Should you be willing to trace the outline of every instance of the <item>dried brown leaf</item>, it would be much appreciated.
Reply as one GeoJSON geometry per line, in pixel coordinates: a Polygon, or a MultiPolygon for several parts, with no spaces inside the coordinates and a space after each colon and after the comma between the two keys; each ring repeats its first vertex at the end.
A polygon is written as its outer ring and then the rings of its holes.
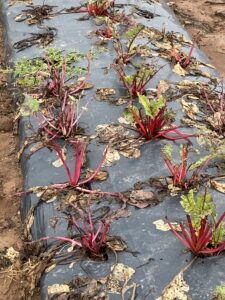
{"type": "Polygon", "coordinates": [[[215,180],[211,180],[211,184],[213,188],[214,188],[218,191],[222,193],[225,193],[225,182],[219,182],[215,180]]]}
{"type": "Polygon", "coordinates": [[[135,190],[131,192],[129,198],[127,202],[131,205],[133,205],[139,208],[145,208],[149,206],[150,205],[154,205],[158,203],[159,202],[156,197],[154,193],[150,191],[139,190],[135,190]]]}
{"type": "Polygon", "coordinates": [[[199,109],[197,105],[196,104],[192,102],[190,103],[183,99],[181,99],[181,103],[183,107],[183,109],[190,119],[194,120],[196,119],[196,115],[199,113],[199,109]]]}
{"type": "Polygon", "coordinates": [[[126,243],[119,237],[117,236],[111,236],[107,235],[105,239],[105,242],[109,249],[111,249],[113,251],[120,252],[124,251],[127,247],[126,243]]]}
{"type": "Polygon", "coordinates": [[[179,75],[182,76],[186,76],[186,72],[181,66],[179,62],[174,66],[173,71],[174,72],[179,75]]]}
{"type": "Polygon", "coordinates": [[[109,148],[107,152],[106,157],[104,164],[104,166],[111,166],[114,162],[119,160],[120,159],[120,155],[118,151],[112,148],[109,148]]]}
{"type": "MultiPolygon", "coordinates": [[[[108,177],[108,172],[106,171],[99,171],[97,175],[95,176],[95,180],[103,181],[107,179],[108,177]]],[[[89,178],[95,171],[89,168],[87,170],[86,178],[89,178]]]]}
{"type": "Polygon", "coordinates": [[[99,88],[98,90],[97,88],[96,95],[98,99],[103,101],[104,100],[108,100],[115,99],[116,92],[115,89],[111,88],[99,88]]]}
{"type": "Polygon", "coordinates": [[[165,93],[170,87],[170,85],[168,81],[166,80],[160,80],[159,83],[159,85],[161,93],[165,93]]]}
{"type": "Polygon", "coordinates": [[[70,289],[68,285],[64,284],[54,284],[50,286],[48,286],[48,294],[54,294],[65,293],[69,293],[70,291],[70,289]]]}
{"type": "Polygon", "coordinates": [[[190,300],[190,296],[189,298],[186,293],[189,291],[189,287],[187,284],[184,280],[183,275],[183,271],[182,271],[177,275],[176,275],[172,281],[164,288],[162,296],[156,299],[157,300],[190,300]]]}
{"type": "MultiPolygon", "coordinates": [[[[157,227],[155,228],[161,231],[170,231],[171,229],[167,222],[165,224],[164,220],[160,219],[161,220],[154,221],[153,224],[157,227]]],[[[174,222],[172,223],[171,223],[175,229],[177,231],[181,231],[180,225],[178,223],[174,222]]]]}

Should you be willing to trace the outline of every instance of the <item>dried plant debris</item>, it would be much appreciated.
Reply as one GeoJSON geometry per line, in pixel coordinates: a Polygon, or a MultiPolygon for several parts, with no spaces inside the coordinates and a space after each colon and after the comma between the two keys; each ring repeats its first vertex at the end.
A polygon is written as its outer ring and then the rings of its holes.
{"type": "MultiPolygon", "coordinates": [[[[89,277],[81,276],[76,276],[70,283],[66,284],[55,284],[48,287],[48,300],[54,300],[58,299],[69,300],[69,299],[98,300],[100,299],[105,300],[109,299],[108,294],[118,294],[124,296],[129,289],[133,289],[133,294],[135,294],[137,284],[133,283],[129,285],[127,284],[135,272],[135,270],[128,266],[121,263],[120,264],[116,264],[111,267],[111,273],[106,277],[100,278],[96,280],[89,277]]],[[[134,297],[130,299],[135,299],[134,297]]]]}
{"type": "Polygon", "coordinates": [[[204,132],[204,135],[206,138],[210,136],[214,140],[221,140],[224,138],[225,130],[225,114],[224,103],[223,88],[216,82],[211,81],[207,83],[208,84],[195,81],[193,82],[186,80],[184,80],[177,85],[179,91],[180,97],[179,101],[181,104],[185,113],[185,117],[182,118],[182,122],[189,126],[197,128],[201,130],[200,134],[204,132]]]}
{"type": "Polygon", "coordinates": [[[112,88],[98,88],[96,91],[97,100],[98,98],[100,101],[104,101],[106,100],[110,102],[114,102],[115,100],[116,90],[112,88]]]}
{"type": "MultiPolygon", "coordinates": [[[[170,231],[171,229],[168,223],[161,219],[154,221],[153,223],[156,227],[157,230],[164,231],[170,231]]],[[[181,231],[181,228],[179,224],[175,222],[174,222],[170,224],[172,224],[172,225],[176,230],[177,231],[181,231]]]]}
{"type": "Polygon", "coordinates": [[[145,142],[141,139],[135,138],[130,132],[130,131],[123,126],[119,124],[101,124],[96,127],[96,134],[90,138],[97,138],[101,143],[105,143],[110,144],[106,157],[105,165],[110,166],[115,161],[120,159],[120,154],[127,158],[138,158],[141,154],[139,148],[145,142]]]}
{"type": "Polygon", "coordinates": [[[157,16],[160,16],[158,15],[157,15],[148,10],[142,9],[139,7],[140,6],[134,5],[132,9],[132,12],[141,17],[143,17],[147,19],[152,19],[157,16]]]}
{"type": "Polygon", "coordinates": [[[125,242],[118,236],[113,236],[107,235],[105,239],[105,242],[108,248],[109,249],[113,251],[114,252],[121,252],[127,249],[127,246],[125,242]]]}
{"type": "MultiPolygon", "coordinates": [[[[105,170],[101,170],[103,171],[99,171],[95,178],[95,180],[99,181],[103,181],[107,180],[108,176],[108,172],[105,170]]],[[[88,178],[92,175],[93,175],[95,171],[92,169],[88,168],[87,171],[86,179],[87,178],[88,178]]]]}
{"type": "Polygon", "coordinates": [[[19,52],[36,45],[37,46],[42,48],[47,46],[53,42],[55,37],[57,33],[57,29],[53,27],[43,26],[45,27],[40,27],[43,31],[44,32],[36,33],[30,33],[30,37],[26,38],[15,43],[14,43],[13,47],[19,52]]]}
{"type": "Polygon", "coordinates": [[[7,269],[5,271],[9,277],[13,279],[9,286],[9,290],[15,280],[23,284],[24,299],[32,299],[33,296],[39,284],[42,275],[44,271],[49,265],[51,260],[54,256],[57,250],[55,246],[48,250],[43,253],[43,243],[41,246],[37,243],[33,243],[31,244],[27,244],[27,249],[25,248],[21,256],[13,249],[10,250],[8,256],[11,261],[14,263],[7,269]],[[23,257],[23,261],[20,260],[20,257],[23,257]]]}
{"type": "Polygon", "coordinates": [[[105,278],[96,280],[89,277],[81,276],[77,276],[68,284],[56,284],[49,286],[48,287],[48,294],[47,299],[50,300],[62,299],[65,300],[73,299],[88,300],[92,300],[90,299],[96,300],[100,299],[105,300],[109,299],[105,291],[104,293],[105,278]]]}
{"type": "Polygon", "coordinates": [[[121,97],[118,98],[116,94],[116,90],[112,88],[98,88],[96,91],[96,96],[98,101],[105,101],[111,104],[117,105],[118,106],[126,104],[130,101],[130,97],[125,96],[121,97]]]}
{"type": "Polygon", "coordinates": [[[0,271],[1,271],[7,268],[13,264],[19,257],[20,256],[19,252],[14,249],[13,247],[10,247],[4,250],[5,251],[0,251],[0,271]]]}
{"type": "Polygon", "coordinates": [[[32,5],[33,3],[33,1],[31,0],[10,0],[9,2],[9,6],[13,6],[14,4],[21,3],[26,4],[24,3],[32,5]]]}
{"type": "Polygon", "coordinates": [[[95,137],[97,136],[100,142],[104,143],[108,143],[110,142],[111,144],[117,141],[128,137],[129,135],[129,130],[128,130],[121,125],[117,124],[101,124],[96,126],[96,133],[95,137]]]}
{"type": "Polygon", "coordinates": [[[158,204],[159,202],[158,198],[157,197],[153,192],[144,190],[133,190],[133,191],[126,193],[125,192],[125,196],[129,199],[127,199],[127,203],[141,209],[145,208],[149,206],[154,206],[158,204]]]}
{"type": "Polygon", "coordinates": [[[15,18],[15,21],[18,22],[24,22],[24,21],[29,25],[38,24],[42,24],[45,19],[49,19],[54,17],[57,13],[58,12],[54,12],[54,9],[58,6],[46,5],[48,4],[45,4],[41,5],[27,5],[27,9],[22,10],[22,13],[18,14],[15,18]]]}
{"type": "Polygon", "coordinates": [[[224,179],[225,177],[221,177],[217,179],[218,178],[216,178],[210,181],[211,185],[211,187],[215,189],[221,193],[225,194],[225,183],[224,179]]]}
{"type": "Polygon", "coordinates": [[[162,296],[161,296],[155,300],[175,300],[173,299],[182,300],[188,300],[190,299],[187,294],[188,290],[189,292],[189,287],[187,283],[185,281],[183,277],[183,271],[182,271],[177,275],[176,275],[172,281],[167,285],[163,291],[162,296]]]}
{"type": "Polygon", "coordinates": [[[116,294],[121,294],[123,297],[127,290],[132,288],[135,292],[137,284],[133,283],[129,285],[128,284],[128,283],[132,277],[134,275],[135,271],[134,269],[128,266],[121,263],[117,263],[111,267],[111,273],[108,277],[107,282],[107,289],[109,293],[116,294]]]}

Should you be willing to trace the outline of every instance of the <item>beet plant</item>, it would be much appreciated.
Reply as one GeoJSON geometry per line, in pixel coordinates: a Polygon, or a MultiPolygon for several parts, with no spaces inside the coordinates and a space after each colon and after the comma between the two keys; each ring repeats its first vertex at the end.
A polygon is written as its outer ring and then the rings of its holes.
{"type": "Polygon", "coordinates": [[[115,0],[88,0],[87,6],[78,10],[78,12],[87,12],[89,15],[94,16],[110,16],[114,7],[115,0]]]}
{"type": "Polygon", "coordinates": [[[138,37],[145,27],[145,26],[141,24],[137,24],[133,26],[125,33],[125,36],[127,40],[127,45],[124,47],[121,40],[119,36],[114,32],[114,40],[113,45],[117,56],[116,59],[116,64],[123,64],[125,65],[131,62],[132,58],[136,56],[141,51],[139,51],[142,46],[140,45],[135,45],[135,41],[138,37]]]}
{"type": "Polygon", "coordinates": [[[124,115],[129,122],[135,126],[141,137],[145,138],[147,140],[155,140],[161,138],[172,140],[184,139],[193,136],[189,134],[183,133],[179,130],[177,126],[172,126],[172,121],[174,117],[173,111],[167,108],[166,99],[158,92],[157,98],[151,99],[143,95],[138,94],[139,101],[143,108],[139,108],[132,103],[124,115]]]}
{"type": "Polygon", "coordinates": [[[52,95],[59,98],[60,99],[64,99],[75,94],[80,92],[85,86],[89,77],[90,71],[90,60],[88,56],[88,63],[87,72],[84,78],[80,81],[69,83],[70,81],[74,79],[74,77],[67,78],[67,64],[66,59],[63,61],[61,69],[58,69],[57,65],[55,65],[54,61],[48,61],[48,72],[43,86],[41,87],[44,91],[47,96],[52,95]]]}
{"type": "Polygon", "coordinates": [[[42,87],[44,82],[49,78],[50,74],[49,69],[49,64],[54,65],[54,69],[57,69],[59,73],[62,73],[63,64],[66,60],[66,74],[68,78],[73,78],[84,73],[84,68],[73,65],[78,62],[84,57],[84,55],[74,50],[70,51],[66,54],[59,50],[53,48],[49,48],[44,56],[32,59],[24,58],[20,60],[16,61],[14,69],[10,70],[15,78],[16,84],[21,88],[25,88],[26,92],[30,91],[35,93],[40,91],[40,87],[42,87]]]}
{"type": "Polygon", "coordinates": [[[79,120],[83,113],[87,110],[87,106],[82,107],[79,111],[79,104],[80,98],[73,96],[69,95],[65,93],[59,109],[56,109],[53,105],[52,107],[48,107],[37,114],[36,115],[39,125],[42,130],[46,132],[50,139],[59,138],[70,139],[74,137],[74,135],[78,133],[78,124],[79,120]]]}
{"type": "Polygon", "coordinates": [[[189,145],[181,145],[180,152],[179,151],[180,159],[180,163],[175,163],[173,159],[173,146],[170,144],[166,144],[162,149],[162,155],[165,162],[171,174],[172,181],[170,186],[182,189],[188,190],[195,186],[199,183],[201,174],[209,162],[209,161],[215,156],[211,154],[204,156],[194,163],[188,164],[189,145]]]}
{"type": "Polygon", "coordinates": [[[112,24],[108,21],[110,20],[105,20],[104,23],[104,29],[100,29],[96,30],[96,34],[102,38],[105,39],[111,39],[113,36],[113,29],[112,24]]]}
{"type": "Polygon", "coordinates": [[[88,208],[86,213],[84,214],[82,210],[76,209],[78,212],[81,220],[81,224],[73,214],[70,220],[70,224],[72,225],[76,232],[75,237],[65,237],[61,236],[51,237],[45,237],[41,239],[43,240],[53,239],[57,240],[70,243],[74,247],[78,247],[84,249],[90,257],[95,258],[103,255],[105,251],[106,246],[105,242],[105,238],[110,228],[110,224],[102,220],[96,224],[93,220],[90,208],[88,208]]]}
{"type": "Polygon", "coordinates": [[[181,230],[182,230],[181,234],[177,232],[173,226],[169,221],[168,223],[172,231],[180,241],[182,243],[196,255],[215,255],[225,250],[225,238],[224,240],[225,231],[224,226],[222,222],[225,217],[225,213],[224,213],[215,224],[211,224],[207,218],[201,219],[200,229],[195,229],[192,223],[191,217],[187,214],[188,228],[186,228],[184,224],[180,223],[181,230]],[[220,238],[215,241],[215,239],[219,234],[220,238]]]}
{"type": "Polygon", "coordinates": [[[117,73],[124,86],[127,90],[128,91],[131,98],[136,97],[140,94],[144,94],[146,86],[159,71],[162,67],[160,67],[157,69],[153,66],[149,64],[145,64],[143,63],[138,67],[136,72],[132,74],[126,74],[122,65],[123,64],[118,64],[114,63],[113,66],[117,73]]]}
{"type": "Polygon", "coordinates": [[[198,193],[195,200],[194,190],[190,190],[187,196],[183,195],[181,198],[181,204],[187,214],[187,226],[180,222],[181,232],[182,233],[178,233],[173,225],[169,222],[168,223],[172,231],[181,242],[196,255],[210,255],[219,254],[220,252],[225,250],[225,227],[223,221],[225,217],[225,211],[217,221],[216,214],[216,208],[211,196],[206,189],[204,194],[198,193]]]}
{"type": "Polygon", "coordinates": [[[106,158],[107,151],[107,147],[104,153],[100,163],[94,172],[88,177],[84,179],[81,179],[81,172],[84,160],[85,151],[86,147],[86,144],[84,140],[79,140],[72,142],[71,142],[75,147],[75,148],[74,171],[71,170],[65,159],[61,149],[57,143],[53,139],[50,144],[53,149],[57,152],[58,156],[62,163],[66,171],[68,177],[68,181],[66,183],[62,183],[54,184],[49,187],[63,189],[67,187],[75,188],[76,189],[82,192],[94,193],[94,191],[88,189],[87,186],[92,180],[94,180],[97,175],[102,167],[106,158]]]}
{"type": "Polygon", "coordinates": [[[176,63],[179,63],[181,67],[185,69],[186,68],[190,65],[192,54],[200,35],[200,33],[198,33],[193,37],[192,42],[192,46],[191,46],[189,51],[187,55],[186,56],[183,52],[179,53],[174,49],[171,52],[171,57],[175,59],[176,63]]]}
{"type": "Polygon", "coordinates": [[[213,129],[217,131],[221,134],[224,132],[225,126],[225,103],[223,87],[223,82],[222,85],[222,89],[221,93],[217,95],[217,99],[214,99],[214,101],[211,101],[210,98],[211,95],[204,91],[203,92],[204,97],[209,108],[213,115],[211,116],[213,117],[209,117],[208,120],[213,129]]]}

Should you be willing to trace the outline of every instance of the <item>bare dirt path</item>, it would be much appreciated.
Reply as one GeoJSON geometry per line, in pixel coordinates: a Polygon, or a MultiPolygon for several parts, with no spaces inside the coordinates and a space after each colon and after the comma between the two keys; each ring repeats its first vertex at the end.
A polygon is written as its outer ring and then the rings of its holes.
{"type": "Polygon", "coordinates": [[[166,1],[174,11],[176,15],[180,21],[191,34],[193,34],[199,31],[201,32],[201,40],[199,44],[200,48],[205,52],[212,62],[216,68],[220,71],[221,75],[225,78],[225,0],[175,0],[171,1],[166,1]]]}
{"type": "MultiPolygon", "coordinates": [[[[13,133],[13,119],[15,110],[15,106],[13,104],[10,91],[7,85],[7,77],[1,74],[0,77],[0,282],[1,280],[0,289],[0,300],[8,300],[23,299],[20,292],[22,287],[20,282],[14,282],[14,278],[10,277],[5,268],[10,262],[5,258],[4,254],[10,246],[18,252],[21,248],[22,243],[21,240],[21,223],[19,213],[20,198],[14,196],[15,192],[22,187],[22,177],[20,168],[17,161],[17,138],[13,133]]],[[[0,67],[3,68],[5,63],[4,38],[4,33],[2,25],[0,23],[0,67]]]]}

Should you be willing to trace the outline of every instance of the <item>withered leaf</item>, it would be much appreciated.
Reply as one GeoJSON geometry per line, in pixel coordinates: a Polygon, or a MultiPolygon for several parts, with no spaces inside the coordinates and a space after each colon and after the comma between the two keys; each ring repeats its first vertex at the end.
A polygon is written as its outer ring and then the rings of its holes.
{"type": "Polygon", "coordinates": [[[125,137],[128,136],[129,132],[129,131],[125,129],[122,125],[116,124],[101,124],[96,127],[96,132],[99,139],[103,142],[107,142],[116,140],[117,141],[120,139],[125,137]]]}
{"type": "Polygon", "coordinates": [[[225,193],[225,182],[219,182],[215,180],[211,180],[211,184],[213,188],[214,188],[218,191],[222,193],[225,193]]]}
{"type": "Polygon", "coordinates": [[[114,162],[119,160],[120,159],[120,155],[118,151],[112,148],[109,148],[107,152],[106,157],[104,164],[104,166],[111,166],[113,163],[114,162]]]}
{"type": "MultiPolygon", "coordinates": [[[[171,230],[170,227],[167,222],[165,224],[164,220],[160,219],[161,220],[154,221],[153,224],[157,227],[155,228],[161,231],[169,231],[171,230]]],[[[175,229],[177,231],[181,231],[180,225],[178,223],[174,222],[172,223],[171,223],[175,229]]]]}
{"type": "Polygon", "coordinates": [[[120,263],[113,265],[111,268],[111,273],[108,277],[107,284],[107,289],[109,293],[117,294],[121,294],[124,286],[120,283],[123,282],[127,283],[133,275],[135,272],[136,271],[132,268],[128,266],[121,263],[120,263]]]}
{"type": "Polygon", "coordinates": [[[121,150],[119,151],[121,155],[125,156],[123,157],[132,158],[136,158],[140,157],[141,153],[139,149],[132,147],[130,147],[125,150],[121,150]]]}
{"type": "Polygon", "coordinates": [[[173,278],[173,279],[164,289],[161,297],[160,297],[155,300],[175,300],[173,299],[180,300],[190,300],[190,296],[189,298],[186,293],[189,291],[189,287],[185,281],[184,280],[183,275],[183,271],[182,271],[177,275],[173,278]]]}
{"type": "MultiPolygon", "coordinates": [[[[107,179],[108,177],[108,172],[103,170],[104,171],[99,171],[97,175],[96,175],[94,179],[96,180],[103,181],[107,179]]],[[[86,178],[89,178],[95,171],[89,168],[87,170],[86,178]]]]}
{"type": "Polygon", "coordinates": [[[70,289],[68,285],[64,284],[54,284],[50,286],[48,286],[48,294],[54,294],[65,293],[69,293],[70,291],[70,289]]]}
{"type": "Polygon", "coordinates": [[[159,202],[156,197],[156,196],[153,192],[149,191],[139,190],[135,190],[131,192],[129,197],[128,202],[131,205],[133,205],[139,208],[145,208],[149,206],[150,205],[154,205],[158,203],[159,202]]]}
{"type": "Polygon", "coordinates": [[[179,75],[181,76],[185,76],[186,74],[186,73],[185,69],[182,68],[179,62],[174,66],[173,71],[174,72],[179,75]]]}
{"type": "Polygon", "coordinates": [[[119,237],[117,236],[111,236],[107,235],[105,241],[105,242],[109,249],[114,250],[112,251],[120,252],[124,251],[127,247],[126,243],[119,237]]]}
{"type": "Polygon", "coordinates": [[[170,85],[168,81],[166,80],[160,80],[159,83],[159,85],[161,93],[165,93],[170,87],[170,85]]]}
{"type": "Polygon", "coordinates": [[[111,88],[98,88],[96,92],[96,95],[99,100],[106,100],[115,99],[115,95],[116,93],[115,89],[111,88]]]}
{"type": "Polygon", "coordinates": [[[197,105],[195,103],[191,102],[190,103],[183,99],[181,99],[181,103],[183,107],[183,109],[189,118],[194,120],[196,119],[196,115],[199,113],[199,109],[197,105]]]}

